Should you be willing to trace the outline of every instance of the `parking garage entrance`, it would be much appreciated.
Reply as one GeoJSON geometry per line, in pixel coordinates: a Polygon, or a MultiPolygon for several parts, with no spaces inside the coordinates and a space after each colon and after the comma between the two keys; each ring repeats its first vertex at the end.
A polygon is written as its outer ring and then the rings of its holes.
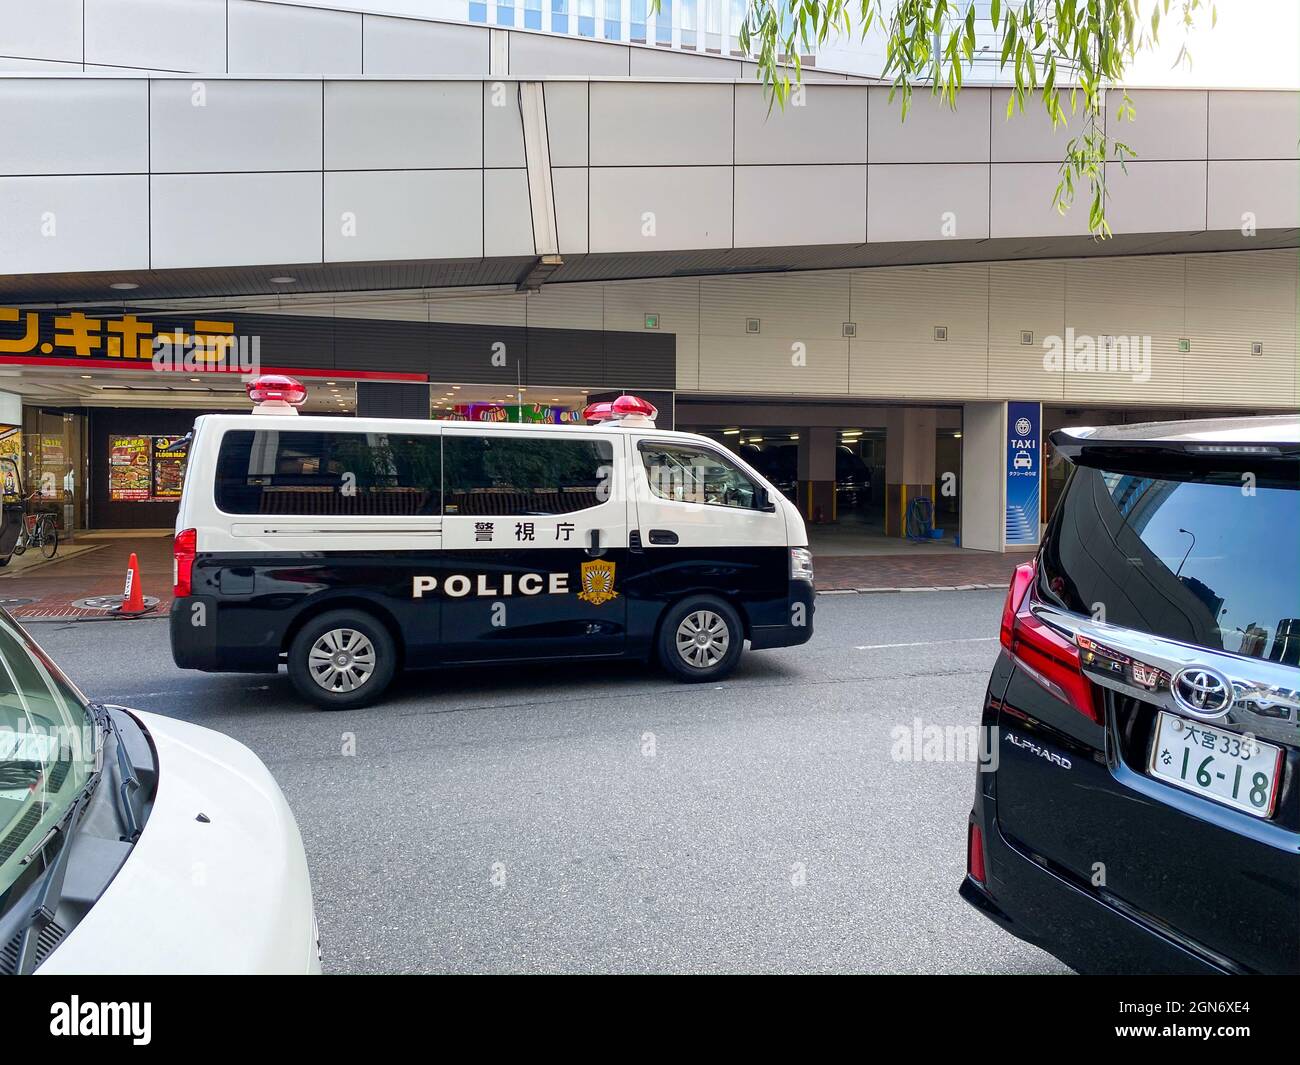
{"type": "Polygon", "coordinates": [[[814,546],[833,554],[888,554],[955,551],[960,547],[961,463],[961,409],[815,403],[738,403],[690,398],[678,394],[677,413],[678,427],[711,437],[742,456],[797,505],[807,521],[814,546]]]}

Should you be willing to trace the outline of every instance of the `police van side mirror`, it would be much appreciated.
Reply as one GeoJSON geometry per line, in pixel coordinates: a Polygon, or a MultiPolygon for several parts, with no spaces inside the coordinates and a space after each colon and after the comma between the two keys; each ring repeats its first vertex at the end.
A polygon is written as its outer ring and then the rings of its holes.
{"type": "Polygon", "coordinates": [[[756,509],[762,512],[775,512],[777,508],[775,504],[769,497],[767,490],[761,486],[756,486],[754,504],[756,509]]]}

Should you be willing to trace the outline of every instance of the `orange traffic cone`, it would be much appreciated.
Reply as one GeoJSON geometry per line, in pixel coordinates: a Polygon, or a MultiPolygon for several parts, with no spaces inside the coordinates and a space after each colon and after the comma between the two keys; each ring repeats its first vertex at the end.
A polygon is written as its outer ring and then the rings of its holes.
{"type": "Polygon", "coordinates": [[[124,616],[138,616],[146,611],[137,556],[133,551],[129,558],[122,603],[117,612],[124,616]]]}

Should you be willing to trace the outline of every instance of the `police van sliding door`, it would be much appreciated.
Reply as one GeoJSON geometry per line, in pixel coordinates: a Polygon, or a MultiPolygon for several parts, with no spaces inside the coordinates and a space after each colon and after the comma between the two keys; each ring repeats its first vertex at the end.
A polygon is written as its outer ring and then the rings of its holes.
{"type": "Polygon", "coordinates": [[[476,661],[572,655],[615,655],[625,650],[626,607],[622,586],[628,543],[627,502],[622,476],[625,442],[621,435],[590,429],[477,428],[447,424],[443,432],[443,562],[440,568],[442,655],[445,661],[476,661]]]}

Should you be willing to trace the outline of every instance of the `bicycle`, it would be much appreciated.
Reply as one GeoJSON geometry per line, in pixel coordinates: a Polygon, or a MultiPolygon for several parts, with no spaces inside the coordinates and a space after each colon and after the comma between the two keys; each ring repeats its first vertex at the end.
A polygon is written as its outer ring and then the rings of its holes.
{"type": "Polygon", "coordinates": [[[24,526],[13,548],[13,555],[22,555],[29,546],[39,549],[44,559],[49,560],[54,558],[58,547],[58,530],[52,514],[48,513],[24,514],[24,526]]]}

